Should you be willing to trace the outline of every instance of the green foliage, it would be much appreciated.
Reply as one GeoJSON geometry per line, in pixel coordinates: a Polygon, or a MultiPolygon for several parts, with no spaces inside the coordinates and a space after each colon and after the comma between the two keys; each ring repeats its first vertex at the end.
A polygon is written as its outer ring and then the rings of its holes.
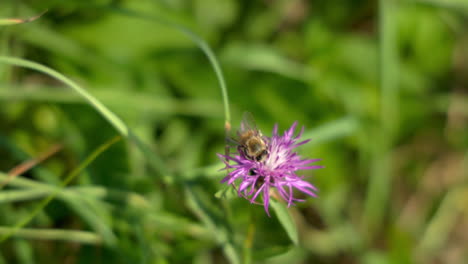
{"type": "Polygon", "coordinates": [[[304,0],[254,1],[247,0],[139,1],[7,1],[0,8],[0,181],[0,236],[7,239],[0,244],[0,263],[423,263],[465,263],[467,258],[465,231],[467,227],[468,127],[467,66],[468,56],[467,6],[464,0],[308,1],[304,0]],[[304,136],[312,141],[298,149],[302,156],[322,159],[323,169],[302,174],[319,188],[318,198],[311,198],[290,208],[271,200],[271,217],[267,216],[262,206],[251,204],[220,182],[226,173],[215,153],[225,153],[225,123],[231,124],[234,132],[244,111],[252,112],[263,134],[269,135],[276,122],[282,131],[296,121],[305,126],[304,136]],[[126,140],[97,155],[101,145],[119,134],[126,140]],[[61,150],[40,160],[55,145],[62,146],[61,150]],[[7,175],[14,168],[22,172],[18,175],[7,175]],[[27,161],[39,161],[29,169],[27,161]]]}

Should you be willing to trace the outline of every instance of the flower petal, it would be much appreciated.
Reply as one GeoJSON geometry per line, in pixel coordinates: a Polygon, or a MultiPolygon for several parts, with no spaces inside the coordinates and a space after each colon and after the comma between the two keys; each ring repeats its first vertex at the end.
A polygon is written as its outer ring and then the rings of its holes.
{"type": "Polygon", "coordinates": [[[270,216],[269,210],[270,196],[271,188],[276,188],[279,195],[290,207],[296,202],[301,202],[305,200],[294,198],[294,189],[310,196],[316,197],[317,188],[310,183],[304,180],[304,176],[297,175],[295,171],[324,168],[323,166],[311,164],[321,159],[302,159],[294,149],[309,142],[309,139],[300,141],[300,139],[304,132],[304,127],[294,136],[295,131],[298,124],[296,120],[282,135],[278,134],[278,124],[274,125],[271,137],[263,136],[264,141],[267,145],[268,153],[266,160],[262,161],[251,160],[243,155],[238,148],[236,153],[229,155],[217,154],[218,158],[224,162],[226,166],[222,170],[228,170],[229,174],[220,181],[224,183],[233,184],[239,179],[239,184],[237,189],[238,194],[249,200],[252,203],[256,203],[258,197],[262,192],[263,205],[266,213],[270,216]]]}

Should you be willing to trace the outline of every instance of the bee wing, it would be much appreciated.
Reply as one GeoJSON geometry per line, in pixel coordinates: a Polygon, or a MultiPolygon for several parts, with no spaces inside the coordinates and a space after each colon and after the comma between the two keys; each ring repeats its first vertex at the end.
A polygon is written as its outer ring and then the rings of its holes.
{"type": "Polygon", "coordinates": [[[235,138],[231,137],[226,137],[225,140],[226,145],[229,147],[237,147],[240,143],[235,138]]]}
{"type": "Polygon", "coordinates": [[[226,155],[230,154],[229,153],[228,150],[231,148],[237,148],[240,144],[236,136],[231,133],[226,133],[225,137],[225,141],[226,155]]]}
{"type": "Polygon", "coordinates": [[[240,127],[239,132],[242,133],[246,131],[251,130],[258,132],[258,131],[255,120],[253,116],[250,112],[244,112],[240,127]]]}

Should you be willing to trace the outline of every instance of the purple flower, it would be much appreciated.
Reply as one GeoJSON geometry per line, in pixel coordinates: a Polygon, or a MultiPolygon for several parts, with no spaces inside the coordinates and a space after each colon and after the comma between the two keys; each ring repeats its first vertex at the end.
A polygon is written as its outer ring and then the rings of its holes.
{"type": "Polygon", "coordinates": [[[299,170],[316,169],[323,167],[310,164],[320,159],[302,159],[293,149],[308,142],[310,140],[298,141],[303,132],[303,128],[297,136],[293,136],[297,123],[295,122],[290,129],[286,130],[283,135],[278,135],[278,125],[274,126],[272,138],[263,136],[268,152],[268,156],[260,161],[250,158],[239,147],[237,154],[231,156],[219,155],[220,159],[226,162],[226,169],[233,169],[221,182],[233,185],[237,190],[239,195],[251,201],[251,203],[260,203],[256,201],[261,195],[265,210],[269,216],[269,207],[270,195],[278,196],[277,194],[288,203],[288,207],[292,205],[295,201],[305,201],[293,197],[293,188],[311,196],[316,196],[317,189],[311,184],[295,173],[299,170]],[[234,182],[239,179],[241,181],[238,187],[235,187],[234,182]],[[275,195],[274,188],[277,191],[275,195]]]}

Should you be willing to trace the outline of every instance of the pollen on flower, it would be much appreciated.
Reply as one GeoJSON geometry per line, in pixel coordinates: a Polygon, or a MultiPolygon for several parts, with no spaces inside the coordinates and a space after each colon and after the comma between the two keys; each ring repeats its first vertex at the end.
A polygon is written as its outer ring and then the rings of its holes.
{"type": "Polygon", "coordinates": [[[235,186],[239,182],[236,188],[239,195],[244,197],[252,203],[260,203],[256,200],[262,199],[265,211],[269,216],[269,207],[270,195],[276,192],[276,197],[281,197],[290,206],[296,202],[304,201],[294,197],[293,191],[296,189],[305,194],[315,197],[317,189],[314,185],[304,180],[304,177],[296,174],[296,171],[322,168],[324,166],[312,165],[311,164],[321,159],[302,159],[293,149],[308,142],[309,140],[298,141],[303,133],[303,129],[294,137],[294,132],[298,122],[294,122],[292,126],[287,130],[282,135],[278,134],[278,125],[274,126],[273,132],[271,137],[262,136],[265,142],[267,151],[266,157],[260,160],[254,159],[245,153],[243,148],[238,147],[238,152],[228,156],[224,155],[218,154],[219,158],[226,163],[225,169],[229,170],[232,169],[228,174],[221,182],[235,186]]]}

